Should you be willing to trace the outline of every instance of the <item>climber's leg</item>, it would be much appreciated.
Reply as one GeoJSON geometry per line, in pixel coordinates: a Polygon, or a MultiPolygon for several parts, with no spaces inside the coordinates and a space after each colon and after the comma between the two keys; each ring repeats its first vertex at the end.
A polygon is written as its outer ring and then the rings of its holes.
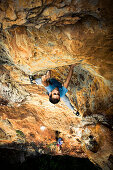
{"type": "Polygon", "coordinates": [[[41,78],[37,78],[36,79],[37,75],[32,76],[34,75],[29,75],[29,78],[32,85],[34,80],[37,85],[41,85],[42,83],[42,81],[48,81],[46,80],[51,78],[51,72],[52,71],[48,70],[45,75],[44,74],[41,78]]]}
{"type": "Polygon", "coordinates": [[[37,85],[39,81],[37,80],[41,78],[36,78],[36,75],[29,75],[29,77],[31,84],[36,83],[37,85]]]}
{"type": "Polygon", "coordinates": [[[36,80],[35,78],[35,83],[38,85],[42,85],[42,83],[41,78],[37,78],[36,80]]]}

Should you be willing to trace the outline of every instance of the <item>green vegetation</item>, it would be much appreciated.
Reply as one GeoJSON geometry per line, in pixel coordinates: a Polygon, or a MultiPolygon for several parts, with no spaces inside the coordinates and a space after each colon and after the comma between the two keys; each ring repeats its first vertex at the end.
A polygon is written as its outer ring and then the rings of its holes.
{"type": "Polygon", "coordinates": [[[52,143],[48,145],[47,144],[47,148],[51,148],[51,146],[56,146],[57,144],[57,142],[54,142],[52,143]]]}
{"type": "Polygon", "coordinates": [[[25,138],[25,134],[21,131],[20,130],[16,130],[17,136],[20,137],[25,138]]]}

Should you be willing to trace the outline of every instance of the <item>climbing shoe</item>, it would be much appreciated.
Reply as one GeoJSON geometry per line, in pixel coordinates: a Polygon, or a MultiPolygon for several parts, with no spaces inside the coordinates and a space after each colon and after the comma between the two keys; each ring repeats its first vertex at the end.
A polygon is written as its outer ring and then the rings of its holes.
{"type": "Polygon", "coordinates": [[[33,84],[33,80],[34,80],[32,75],[29,75],[30,83],[33,84]]]}
{"type": "Polygon", "coordinates": [[[80,113],[78,111],[74,114],[76,114],[76,116],[80,116],[80,113]]]}

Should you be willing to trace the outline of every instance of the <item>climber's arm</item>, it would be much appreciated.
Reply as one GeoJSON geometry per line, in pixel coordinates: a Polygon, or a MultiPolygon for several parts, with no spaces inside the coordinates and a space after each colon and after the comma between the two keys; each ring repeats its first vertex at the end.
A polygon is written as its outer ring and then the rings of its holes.
{"type": "Polygon", "coordinates": [[[66,89],[68,86],[73,73],[73,69],[75,65],[71,65],[70,68],[67,78],[63,85],[66,89]]]}
{"type": "Polygon", "coordinates": [[[51,78],[51,71],[49,71],[45,74],[47,75],[42,76],[41,80],[42,84],[46,87],[47,86],[49,86],[49,81],[47,80],[51,78]]]}

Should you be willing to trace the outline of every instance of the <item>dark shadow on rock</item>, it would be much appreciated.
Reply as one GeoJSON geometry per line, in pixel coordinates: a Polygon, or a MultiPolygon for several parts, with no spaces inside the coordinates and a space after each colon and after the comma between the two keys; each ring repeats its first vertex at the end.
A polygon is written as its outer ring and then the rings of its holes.
{"type": "Polygon", "coordinates": [[[0,148],[0,165],[5,169],[3,170],[9,169],[24,170],[68,170],[66,169],[73,170],[86,170],[90,169],[95,170],[101,169],[92,164],[88,159],[71,157],[72,156],[54,156],[43,154],[36,153],[36,155],[30,155],[29,157],[24,148],[25,147],[24,145],[22,150],[18,148],[22,148],[22,146],[18,146],[15,150],[13,147],[8,148],[8,145],[7,148],[0,148]]]}

